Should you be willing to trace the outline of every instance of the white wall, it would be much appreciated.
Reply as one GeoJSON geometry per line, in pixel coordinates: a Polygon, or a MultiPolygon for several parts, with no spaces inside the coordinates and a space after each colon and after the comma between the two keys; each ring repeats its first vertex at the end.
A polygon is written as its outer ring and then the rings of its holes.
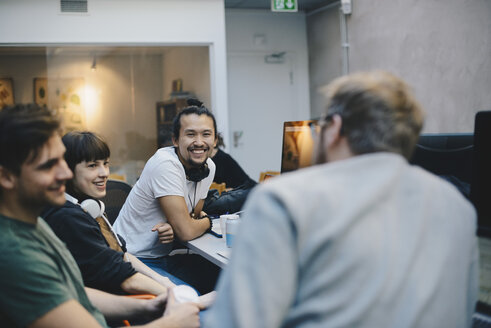
{"type": "Polygon", "coordinates": [[[272,13],[267,10],[226,10],[226,17],[228,72],[228,80],[235,83],[229,85],[229,127],[242,137],[237,144],[230,138],[225,140],[228,150],[252,178],[258,179],[259,171],[280,170],[282,123],[288,120],[302,120],[310,118],[310,108],[308,66],[308,56],[305,17],[305,13],[272,13]],[[285,51],[285,64],[265,64],[264,56],[285,51]]]}
{"type": "Polygon", "coordinates": [[[220,129],[228,136],[225,29],[223,0],[89,0],[89,14],[61,14],[59,0],[1,0],[0,5],[0,31],[8,31],[8,33],[0,33],[0,46],[19,44],[95,44],[146,45],[202,45],[210,47],[211,89],[210,107],[214,109],[220,129]]]}
{"type": "Polygon", "coordinates": [[[342,75],[342,48],[340,24],[339,11],[339,5],[335,4],[323,10],[312,13],[307,16],[307,24],[309,59],[310,87],[311,107],[311,114],[312,118],[319,118],[325,110],[327,100],[322,91],[325,86],[334,79],[342,75]]]}
{"type": "MultiPolygon", "coordinates": [[[[309,80],[307,39],[305,14],[301,12],[297,13],[273,13],[268,10],[240,10],[230,9],[226,11],[226,24],[227,54],[249,54],[254,53],[267,55],[272,53],[285,51],[289,55],[295,58],[296,66],[296,83],[301,86],[299,92],[298,104],[299,110],[299,116],[307,120],[310,116],[309,80]],[[264,36],[264,43],[258,44],[255,43],[255,36],[264,36]]],[[[261,81],[250,81],[250,83],[261,83],[261,81]]]]}

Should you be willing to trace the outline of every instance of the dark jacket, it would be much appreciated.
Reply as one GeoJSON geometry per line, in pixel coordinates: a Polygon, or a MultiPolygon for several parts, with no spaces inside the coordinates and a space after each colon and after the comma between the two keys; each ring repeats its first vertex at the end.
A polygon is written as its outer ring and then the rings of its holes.
{"type": "Polygon", "coordinates": [[[221,183],[225,182],[227,188],[236,188],[245,184],[246,183],[250,183],[252,182],[250,178],[235,160],[228,154],[224,152],[220,148],[212,159],[216,166],[216,169],[214,178],[214,182],[221,183]]]}
{"type": "MultiPolygon", "coordinates": [[[[53,207],[49,208],[43,212],[42,216],[56,234],[66,245],[75,259],[81,271],[85,286],[113,293],[121,294],[124,293],[120,287],[123,281],[137,273],[130,263],[124,261],[123,252],[118,252],[110,248],[105,239],[96,220],[88,214],[78,205],[67,201],[63,207],[53,207]]],[[[123,244],[123,250],[126,242],[118,236],[123,244]]]]}

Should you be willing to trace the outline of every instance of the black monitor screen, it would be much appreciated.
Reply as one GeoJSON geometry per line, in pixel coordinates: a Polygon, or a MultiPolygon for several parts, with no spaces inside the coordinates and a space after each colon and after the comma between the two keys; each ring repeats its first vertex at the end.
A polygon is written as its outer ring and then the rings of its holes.
{"type": "Polygon", "coordinates": [[[479,230],[480,234],[491,237],[491,194],[490,190],[491,184],[491,111],[484,111],[476,114],[475,123],[475,136],[474,145],[475,149],[474,158],[474,174],[472,182],[471,195],[471,199],[477,209],[479,230]]]}
{"type": "Polygon", "coordinates": [[[284,123],[283,134],[283,144],[281,166],[281,173],[292,171],[304,167],[310,166],[312,161],[313,145],[314,144],[310,124],[316,122],[315,120],[307,120],[303,121],[292,121],[284,123]]]}
{"type": "Polygon", "coordinates": [[[474,138],[472,133],[455,133],[453,134],[422,134],[419,139],[410,162],[420,166],[429,171],[448,180],[454,184],[461,183],[461,186],[467,189],[464,194],[469,198],[473,167],[473,156],[474,152],[473,147],[474,138]]]}

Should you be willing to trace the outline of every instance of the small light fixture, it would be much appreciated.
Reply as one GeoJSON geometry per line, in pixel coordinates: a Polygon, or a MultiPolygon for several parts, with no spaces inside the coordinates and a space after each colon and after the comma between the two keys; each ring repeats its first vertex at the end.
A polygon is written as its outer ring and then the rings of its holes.
{"type": "Polygon", "coordinates": [[[91,69],[93,72],[96,71],[97,68],[96,57],[94,54],[92,63],[91,68],[91,69]]]}

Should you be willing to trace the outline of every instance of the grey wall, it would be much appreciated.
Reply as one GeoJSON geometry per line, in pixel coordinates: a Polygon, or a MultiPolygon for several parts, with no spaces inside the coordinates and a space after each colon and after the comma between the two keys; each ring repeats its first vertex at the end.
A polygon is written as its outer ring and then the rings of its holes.
{"type": "Polygon", "coordinates": [[[322,92],[322,88],[335,78],[342,75],[341,37],[339,11],[338,6],[334,5],[325,10],[320,11],[307,16],[307,27],[309,58],[310,89],[311,109],[311,118],[319,118],[324,111],[326,104],[326,99],[322,92]]]}
{"type": "MultiPolygon", "coordinates": [[[[353,0],[353,13],[348,18],[348,32],[350,47],[350,71],[381,69],[388,70],[402,77],[412,86],[417,97],[428,112],[424,132],[473,132],[474,112],[491,108],[491,1],[487,0],[381,0],[375,1],[353,0]]],[[[329,12],[308,16],[309,34],[309,41],[314,39],[311,35],[321,33],[319,29],[309,28],[316,26],[315,21],[322,15],[324,20],[330,20],[329,12]]],[[[326,42],[328,47],[339,49],[339,43],[327,38],[318,42],[326,42]]],[[[325,74],[320,71],[311,73],[311,79],[319,79],[316,74],[325,74]]],[[[311,56],[325,56],[325,52],[311,56]]],[[[336,65],[324,59],[325,64],[336,65]]],[[[308,49],[312,53],[314,48],[308,49]]]]}

